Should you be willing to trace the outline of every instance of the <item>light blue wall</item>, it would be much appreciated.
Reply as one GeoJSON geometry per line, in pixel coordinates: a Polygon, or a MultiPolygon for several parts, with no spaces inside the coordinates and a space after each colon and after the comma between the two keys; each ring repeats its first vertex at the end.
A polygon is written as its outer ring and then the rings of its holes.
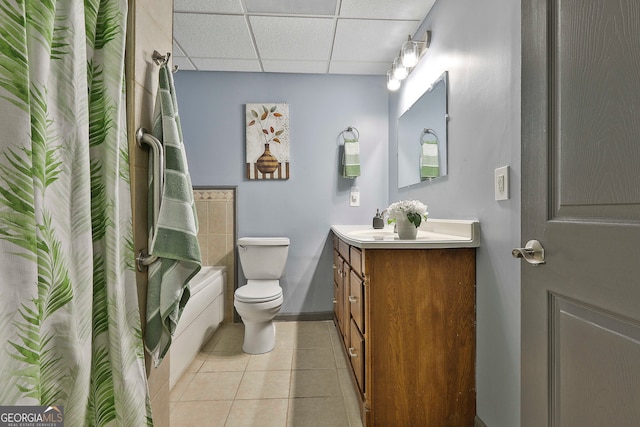
{"type": "Polygon", "coordinates": [[[481,245],[477,252],[477,413],[488,427],[511,427],[520,425],[520,263],[511,257],[511,248],[520,246],[520,6],[520,1],[502,0],[471,1],[467,0],[438,0],[421,28],[432,30],[432,42],[429,51],[390,102],[390,153],[396,153],[396,118],[445,70],[449,70],[449,91],[448,156],[449,176],[431,183],[423,183],[401,190],[397,190],[397,168],[394,155],[390,155],[390,201],[409,198],[418,199],[427,204],[431,217],[438,218],[479,219],[481,226],[481,245]],[[510,201],[494,201],[494,168],[510,165],[510,201]]]}
{"type": "MultiPolygon", "coordinates": [[[[383,76],[366,76],[204,72],[179,71],[175,76],[181,120],[192,182],[195,186],[238,185],[238,236],[287,236],[291,242],[285,275],[281,281],[285,298],[281,314],[329,312],[333,309],[332,254],[328,237],[331,224],[370,223],[377,208],[386,208],[388,200],[388,97],[383,76]],[[291,178],[283,181],[250,181],[245,178],[245,103],[282,102],[290,104],[290,136],[291,178]],[[348,126],[355,126],[360,132],[362,175],[355,180],[361,194],[361,207],[349,207],[349,191],[354,181],[338,177],[339,133],[348,126]]],[[[240,270],[239,283],[244,281],[240,270]]]]}

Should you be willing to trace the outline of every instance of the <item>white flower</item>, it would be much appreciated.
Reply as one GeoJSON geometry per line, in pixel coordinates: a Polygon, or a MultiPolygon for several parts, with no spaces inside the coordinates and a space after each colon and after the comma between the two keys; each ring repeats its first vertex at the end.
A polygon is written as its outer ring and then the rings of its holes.
{"type": "Polygon", "coordinates": [[[427,220],[428,213],[427,210],[427,206],[419,201],[415,200],[406,200],[393,203],[385,210],[388,217],[388,223],[392,223],[396,221],[397,218],[404,216],[413,224],[417,227],[421,224],[422,220],[427,220]]]}

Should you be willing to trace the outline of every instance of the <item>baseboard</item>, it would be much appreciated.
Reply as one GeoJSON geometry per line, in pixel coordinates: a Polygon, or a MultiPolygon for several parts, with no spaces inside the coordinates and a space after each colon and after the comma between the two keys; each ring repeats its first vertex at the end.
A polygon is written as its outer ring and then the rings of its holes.
{"type": "Polygon", "coordinates": [[[314,321],[333,320],[333,311],[329,311],[327,312],[314,312],[310,313],[288,314],[282,314],[276,315],[274,320],[279,321],[314,321]]]}
{"type": "Polygon", "coordinates": [[[485,423],[476,415],[475,419],[474,420],[474,427],[487,427],[485,423]]]}

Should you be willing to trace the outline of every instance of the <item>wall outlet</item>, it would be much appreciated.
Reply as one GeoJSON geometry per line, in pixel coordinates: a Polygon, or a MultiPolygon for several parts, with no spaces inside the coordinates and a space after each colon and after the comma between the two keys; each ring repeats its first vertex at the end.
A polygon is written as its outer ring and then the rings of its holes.
{"type": "Polygon", "coordinates": [[[352,187],[350,193],[350,197],[349,199],[351,208],[352,207],[356,207],[360,206],[360,193],[358,188],[356,187],[352,187]]]}
{"type": "Polygon", "coordinates": [[[496,201],[509,199],[509,166],[505,166],[500,168],[495,169],[494,175],[495,197],[496,201]]]}

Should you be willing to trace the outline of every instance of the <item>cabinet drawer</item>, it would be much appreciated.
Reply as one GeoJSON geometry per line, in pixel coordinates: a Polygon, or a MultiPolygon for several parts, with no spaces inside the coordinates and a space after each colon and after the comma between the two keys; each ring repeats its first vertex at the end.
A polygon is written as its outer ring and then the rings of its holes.
{"type": "Polygon", "coordinates": [[[363,276],[363,267],[362,263],[363,259],[361,249],[352,246],[350,249],[350,263],[353,269],[359,276],[363,276]]]}
{"type": "Polygon", "coordinates": [[[355,269],[353,269],[350,274],[348,302],[349,302],[349,310],[354,321],[359,329],[363,332],[365,331],[364,318],[364,308],[365,306],[363,298],[364,296],[362,279],[355,273],[355,269]]]}
{"type": "Polygon", "coordinates": [[[334,250],[333,257],[333,266],[334,282],[340,286],[343,282],[343,261],[336,250],[334,250]]]}
{"type": "Polygon", "coordinates": [[[361,393],[364,393],[365,387],[364,381],[365,377],[364,373],[365,361],[365,350],[364,339],[356,325],[352,319],[350,330],[350,344],[348,351],[351,363],[355,376],[357,384],[361,393]]]}
{"type": "Polygon", "coordinates": [[[349,251],[350,245],[345,242],[339,239],[338,244],[338,250],[341,256],[348,262],[349,262],[349,251]]]}

